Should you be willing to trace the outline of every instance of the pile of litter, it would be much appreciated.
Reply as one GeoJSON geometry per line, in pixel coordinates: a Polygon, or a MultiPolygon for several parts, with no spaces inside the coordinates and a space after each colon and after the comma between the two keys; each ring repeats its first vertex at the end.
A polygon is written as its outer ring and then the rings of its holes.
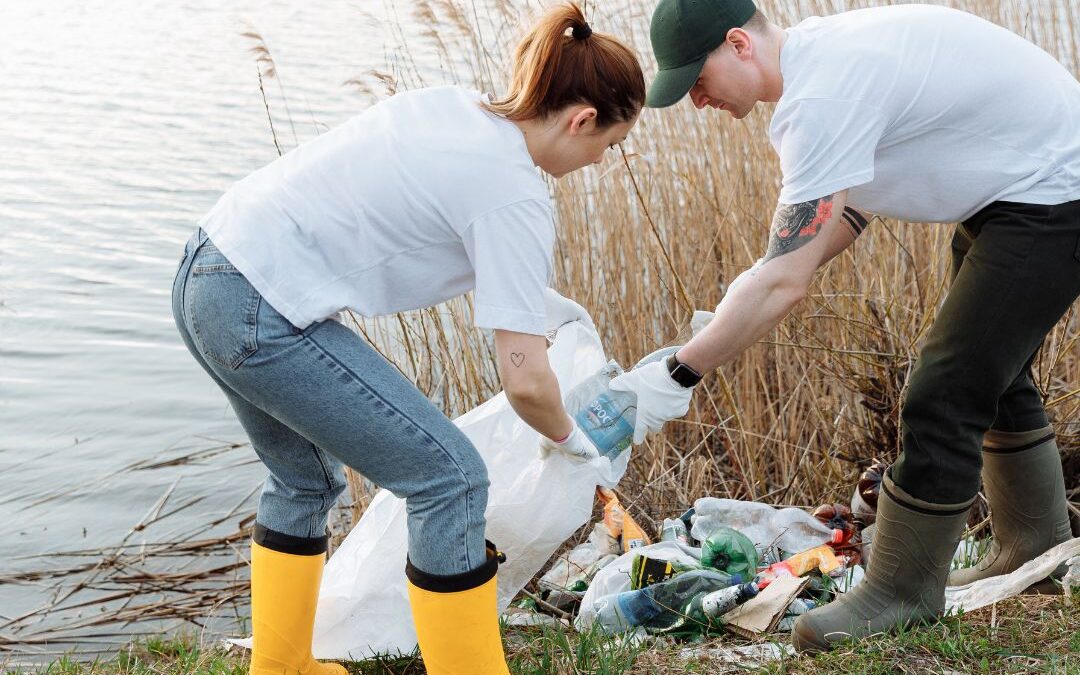
{"type": "MultiPolygon", "coordinates": [[[[594,524],[589,539],[561,556],[539,580],[542,603],[530,603],[538,613],[554,610],[574,617],[577,630],[599,629],[612,634],[627,632],[688,638],[730,631],[748,638],[775,631],[790,631],[796,617],[856,586],[865,576],[862,562],[869,552],[861,539],[864,529],[873,522],[880,471],[876,489],[862,490],[859,514],[843,504],[826,504],[810,512],[797,508],[776,508],[762,503],[705,497],[678,518],[665,519],[659,543],[652,543],[639,525],[625,512],[613,491],[601,488],[596,492],[604,507],[604,519],[594,524]]],[[[518,612],[514,623],[528,621],[518,612]]]]}

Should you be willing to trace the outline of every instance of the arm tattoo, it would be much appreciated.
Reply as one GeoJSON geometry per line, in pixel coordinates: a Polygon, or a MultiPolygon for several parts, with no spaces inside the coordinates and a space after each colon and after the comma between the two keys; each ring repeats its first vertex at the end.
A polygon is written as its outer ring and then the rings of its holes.
{"type": "Polygon", "coordinates": [[[510,360],[515,367],[520,367],[524,363],[525,359],[525,353],[512,352],[510,356],[510,360]]]}
{"type": "Polygon", "coordinates": [[[767,261],[798,249],[812,241],[832,216],[833,195],[797,204],[782,204],[778,207],[773,221],[768,250],[765,257],[767,261]]]}
{"type": "Polygon", "coordinates": [[[868,224],[867,219],[859,212],[849,207],[845,206],[842,214],[842,218],[849,227],[856,238],[864,231],[868,224]]]}

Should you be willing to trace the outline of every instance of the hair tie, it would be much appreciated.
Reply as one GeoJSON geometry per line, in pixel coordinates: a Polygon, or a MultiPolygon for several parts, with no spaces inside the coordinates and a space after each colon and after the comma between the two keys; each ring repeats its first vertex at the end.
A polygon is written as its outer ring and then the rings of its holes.
{"type": "Polygon", "coordinates": [[[586,22],[580,25],[575,25],[572,29],[572,38],[579,40],[586,40],[593,32],[591,28],[586,22]]]}

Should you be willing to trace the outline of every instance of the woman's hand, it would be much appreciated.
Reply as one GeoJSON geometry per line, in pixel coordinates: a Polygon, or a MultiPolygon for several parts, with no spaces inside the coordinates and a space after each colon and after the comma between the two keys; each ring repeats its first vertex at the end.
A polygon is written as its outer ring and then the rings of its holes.
{"type": "Polygon", "coordinates": [[[595,326],[588,312],[578,303],[561,295],[550,288],[545,288],[544,295],[546,318],[546,327],[549,332],[554,331],[568,323],[578,321],[591,330],[596,331],[595,326]]]}
{"type": "Polygon", "coordinates": [[[595,445],[589,440],[587,436],[571,419],[570,422],[574,428],[567,437],[560,441],[553,440],[547,437],[543,437],[540,443],[540,457],[546,459],[551,453],[562,453],[574,461],[585,462],[599,457],[599,452],[595,445]]]}

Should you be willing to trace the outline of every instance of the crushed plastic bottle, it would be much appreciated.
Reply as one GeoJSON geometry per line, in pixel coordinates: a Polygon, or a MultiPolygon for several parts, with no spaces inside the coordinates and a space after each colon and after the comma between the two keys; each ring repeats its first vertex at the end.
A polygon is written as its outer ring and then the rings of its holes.
{"type": "Polygon", "coordinates": [[[678,518],[667,518],[663,520],[661,541],[679,541],[685,544],[689,544],[689,538],[688,529],[684,521],[678,518]]]}
{"type": "Polygon", "coordinates": [[[738,531],[727,527],[719,527],[703,542],[701,560],[702,566],[718,569],[732,575],[738,574],[745,578],[753,577],[758,565],[759,559],[754,543],[738,531]]]}
{"type": "Polygon", "coordinates": [[[599,371],[581,382],[568,393],[564,402],[566,407],[578,426],[596,447],[602,456],[614,459],[632,444],[636,414],[636,396],[628,392],[614,391],[609,388],[610,381],[625,371],[613,359],[599,371]]]}
{"type": "Polygon", "coordinates": [[[736,529],[758,547],[775,546],[787,552],[802,551],[831,541],[835,535],[832,530],[802,509],[792,507],[779,509],[768,504],[739,500],[704,497],[694,502],[695,514],[690,534],[693,539],[704,541],[714,532],[723,527],[736,529]]]}

